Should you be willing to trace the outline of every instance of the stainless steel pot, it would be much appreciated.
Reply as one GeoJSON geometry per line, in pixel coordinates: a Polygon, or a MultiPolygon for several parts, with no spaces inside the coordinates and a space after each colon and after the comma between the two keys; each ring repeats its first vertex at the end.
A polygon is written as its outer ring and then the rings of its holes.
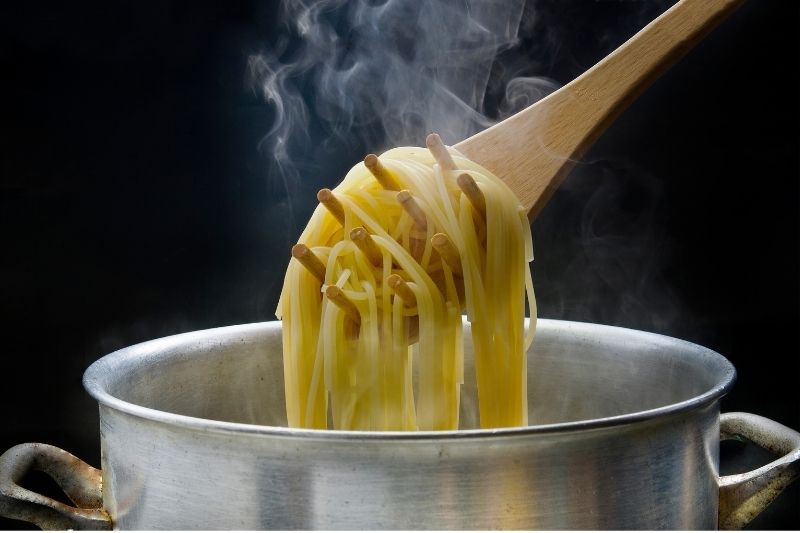
{"type": "Polygon", "coordinates": [[[26,444],[10,449],[0,459],[0,514],[33,522],[44,528],[201,529],[233,528],[462,529],[522,528],[527,529],[685,529],[736,528],[748,522],[800,473],[800,434],[767,419],[743,413],[719,414],[719,400],[733,384],[736,371],[724,357],[701,346],[654,334],[599,325],[542,320],[529,359],[530,427],[495,430],[475,430],[475,395],[469,363],[462,401],[462,430],[449,432],[383,433],[294,430],[285,428],[280,324],[276,322],[228,327],[173,336],[119,350],[94,363],[84,375],[84,387],[99,401],[103,474],[63,451],[43,444],[26,444]],[[719,438],[747,439],[782,456],[771,464],[745,474],[718,477],[719,438]],[[50,472],[77,506],[70,507],[17,486],[31,467],[50,472]]]}

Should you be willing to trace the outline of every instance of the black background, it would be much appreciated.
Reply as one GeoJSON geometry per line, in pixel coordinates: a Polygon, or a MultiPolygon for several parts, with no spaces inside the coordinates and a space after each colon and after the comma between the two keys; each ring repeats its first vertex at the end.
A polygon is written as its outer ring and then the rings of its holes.
{"type": "MultiPolygon", "coordinates": [[[[244,86],[246,57],[274,38],[277,28],[274,3],[204,3],[167,1],[149,3],[19,3],[0,6],[0,320],[0,450],[27,441],[54,443],[98,466],[99,446],[96,405],[82,389],[81,374],[90,363],[110,351],[152,338],[204,328],[272,319],[293,233],[286,234],[285,214],[267,186],[266,159],[256,148],[272,117],[268,106],[244,86]]],[[[736,365],[739,375],[734,391],[723,400],[723,411],[750,411],[800,429],[798,333],[798,124],[798,34],[800,7],[796,2],[751,0],[641,97],[604,135],[533,225],[536,256],[534,271],[540,316],[614,324],[681,337],[719,351],[736,365]]],[[[537,28],[552,38],[547,49],[531,52],[545,75],[565,84],[635,32],[660,7],[642,2],[537,2],[537,28]]],[[[761,528],[800,528],[800,492],[795,484],[752,525],[761,528]]],[[[737,446],[724,447],[723,474],[762,459],[737,446]]],[[[362,153],[355,153],[307,187],[333,186],[362,153]]],[[[307,219],[313,198],[297,206],[299,220],[307,219]]],[[[23,523],[0,520],[0,527],[19,528],[23,523]]]]}

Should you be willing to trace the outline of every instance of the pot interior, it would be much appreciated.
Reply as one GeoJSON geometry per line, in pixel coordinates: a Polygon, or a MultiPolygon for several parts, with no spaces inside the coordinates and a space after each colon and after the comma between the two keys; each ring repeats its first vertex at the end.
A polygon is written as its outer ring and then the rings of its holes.
{"type": "MultiPolygon", "coordinates": [[[[600,325],[539,319],[535,341],[528,355],[528,385],[529,421],[531,425],[552,424],[607,418],[667,407],[706,395],[710,401],[724,393],[732,383],[735,373],[730,363],[716,352],[691,343],[655,334],[600,325]]],[[[136,405],[165,412],[213,420],[272,426],[287,426],[284,408],[281,331],[280,322],[268,322],[187,333],[132,346],[104,357],[87,370],[84,380],[87,390],[102,403],[109,396],[136,405]]],[[[461,399],[461,429],[477,428],[477,409],[469,327],[465,322],[465,378],[461,399]]]]}

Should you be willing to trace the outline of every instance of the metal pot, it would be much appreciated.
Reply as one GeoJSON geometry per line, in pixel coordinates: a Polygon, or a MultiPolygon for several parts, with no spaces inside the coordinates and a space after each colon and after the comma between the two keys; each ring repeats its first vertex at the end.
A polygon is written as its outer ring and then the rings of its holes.
{"type": "Polygon", "coordinates": [[[326,529],[493,529],[497,528],[550,529],[688,529],[735,528],[746,524],[800,473],[800,434],[767,419],[743,413],[719,414],[719,400],[733,384],[736,371],[724,357],[701,346],[659,335],[600,325],[542,320],[529,359],[530,427],[493,430],[475,429],[475,397],[467,350],[467,375],[462,397],[462,430],[449,432],[385,433],[297,430],[285,428],[280,324],[276,322],[228,327],[167,337],[114,352],[93,364],[84,375],[84,387],[99,402],[103,474],[63,451],[43,444],[26,444],[10,449],[0,459],[0,514],[33,522],[44,528],[199,529],[235,528],[326,529]],[[783,457],[761,468],[741,475],[718,477],[719,438],[747,439],[783,457]],[[17,486],[31,467],[50,472],[78,507],[70,507],[17,486]]]}

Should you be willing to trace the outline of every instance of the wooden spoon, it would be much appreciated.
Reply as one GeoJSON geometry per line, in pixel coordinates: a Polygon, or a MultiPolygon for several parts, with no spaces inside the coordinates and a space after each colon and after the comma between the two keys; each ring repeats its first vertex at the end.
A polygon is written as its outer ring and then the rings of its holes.
{"type": "Polygon", "coordinates": [[[516,194],[533,221],[575,163],[597,139],[611,122],[656,79],[686,53],[744,0],[681,0],[609,55],[566,86],[511,117],[455,145],[456,149],[470,159],[482,165],[503,179],[516,194]]]}

